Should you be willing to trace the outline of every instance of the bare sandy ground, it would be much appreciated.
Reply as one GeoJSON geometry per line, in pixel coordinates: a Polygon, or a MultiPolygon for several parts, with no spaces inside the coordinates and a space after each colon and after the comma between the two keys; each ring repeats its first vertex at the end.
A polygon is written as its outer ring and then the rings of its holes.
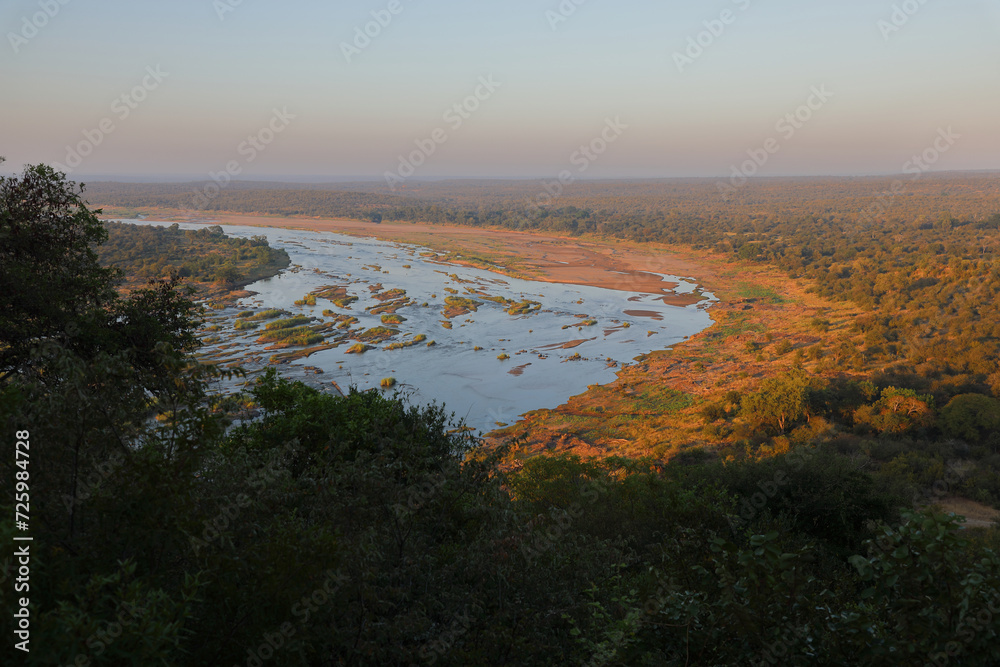
{"type": "Polygon", "coordinates": [[[546,282],[592,286],[627,291],[665,295],[663,301],[670,305],[686,305],[697,302],[697,298],[673,293],[676,284],[665,280],[656,273],[700,278],[704,267],[658,248],[637,248],[625,243],[596,243],[575,238],[529,232],[486,230],[478,228],[432,224],[388,223],[377,224],[352,220],[257,216],[235,214],[197,215],[163,211],[150,213],[147,219],[167,222],[182,221],[241,226],[254,226],[295,229],[374,237],[385,240],[410,243],[495,258],[508,258],[521,273],[546,282]]]}
{"type": "Polygon", "coordinates": [[[941,499],[938,503],[943,510],[963,516],[967,519],[965,526],[971,528],[987,528],[995,524],[1000,524],[1000,511],[988,506],[969,499],[954,496],[941,499]]]}

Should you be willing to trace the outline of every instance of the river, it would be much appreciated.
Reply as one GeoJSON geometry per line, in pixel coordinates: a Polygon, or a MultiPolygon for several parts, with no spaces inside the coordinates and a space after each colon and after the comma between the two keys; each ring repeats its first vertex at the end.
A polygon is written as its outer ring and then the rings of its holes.
{"type": "MultiPolygon", "coordinates": [[[[241,312],[245,321],[269,309],[281,309],[289,316],[314,317],[326,345],[336,345],[306,357],[276,364],[284,376],[330,391],[352,387],[402,392],[414,403],[438,402],[473,429],[484,432],[511,423],[530,410],[557,407],[592,384],[610,383],[621,366],[648,352],[667,348],[712,325],[707,309],[715,300],[712,294],[700,291],[694,279],[663,275],[666,289],[659,293],[625,291],[511,278],[491,271],[443,263],[438,252],[423,247],[336,234],[273,228],[224,226],[228,236],[266,235],[271,246],[287,250],[293,264],[279,275],[247,286],[255,295],[241,300],[237,307],[211,312],[202,356],[228,364],[237,362],[253,374],[262,371],[273,357],[296,349],[271,350],[257,339],[270,321],[261,319],[251,331],[234,329],[241,312]],[[341,294],[358,299],[341,307],[320,296],[314,306],[294,304],[312,291],[341,286],[341,294]],[[362,354],[348,353],[361,333],[380,327],[398,333],[374,344],[362,354]],[[670,294],[693,294],[702,299],[684,308],[666,303],[670,294]],[[453,303],[476,306],[474,311],[445,317],[448,296],[453,303]],[[396,379],[392,389],[380,388],[384,378],[396,379]],[[392,325],[393,313],[403,321],[392,325]]],[[[180,224],[182,229],[199,228],[199,224],[180,224]]],[[[135,220],[122,221],[139,224],[164,224],[135,220]]]]}

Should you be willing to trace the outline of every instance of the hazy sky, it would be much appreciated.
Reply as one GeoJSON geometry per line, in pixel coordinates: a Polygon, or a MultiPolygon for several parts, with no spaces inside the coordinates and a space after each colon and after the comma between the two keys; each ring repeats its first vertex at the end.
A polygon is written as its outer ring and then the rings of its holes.
{"type": "Polygon", "coordinates": [[[547,178],[569,169],[577,176],[606,178],[732,175],[732,169],[759,175],[898,173],[914,155],[931,148],[929,169],[1000,169],[1000,0],[714,0],[702,2],[627,0],[316,0],[5,0],[0,7],[3,42],[0,46],[0,150],[7,172],[38,161],[73,166],[72,177],[99,174],[183,174],[197,179],[230,167],[242,179],[294,174],[382,178],[386,171],[400,173],[400,155],[412,159],[414,178],[463,177],[547,178]],[[355,39],[366,26],[375,38],[355,39]],[[746,163],[755,154],[762,166],[746,163]]]}

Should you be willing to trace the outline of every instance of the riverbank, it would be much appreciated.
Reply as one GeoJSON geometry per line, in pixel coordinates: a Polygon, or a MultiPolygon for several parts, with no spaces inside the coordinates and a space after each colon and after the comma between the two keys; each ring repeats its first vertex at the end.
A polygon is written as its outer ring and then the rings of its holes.
{"type": "MultiPolygon", "coordinates": [[[[674,293],[677,284],[663,279],[662,274],[700,277],[709,271],[692,257],[684,257],[661,248],[652,249],[634,243],[597,241],[537,233],[418,223],[375,223],[352,220],[265,216],[224,213],[215,214],[186,212],[167,209],[143,209],[139,211],[147,221],[178,222],[281,228],[374,237],[383,240],[425,246],[448,254],[447,262],[494,270],[509,276],[555,283],[582,285],[633,292],[662,293],[668,305],[684,306],[697,302],[699,297],[674,293]]],[[[107,209],[104,217],[114,217],[115,210],[107,209]]]]}
{"type": "Polygon", "coordinates": [[[522,444],[515,457],[522,459],[546,452],[571,452],[585,456],[651,456],[665,460],[684,455],[723,454],[737,437],[703,418],[704,407],[716,403],[736,409],[734,393],[753,390],[764,378],[779,376],[800,365],[812,375],[863,377],[863,369],[843,369],[839,351],[860,344],[860,335],[850,328],[859,310],[850,304],[829,302],[807,292],[807,285],[780,272],[709,251],[627,242],[443,225],[372,223],[362,221],[221,214],[196,216],[177,211],[146,210],[147,220],[198,222],[214,224],[270,227],[338,233],[420,245],[448,254],[446,260],[542,281],[663,294],[666,304],[687,305],[698,297],[679,293],[658,274],[693,276],[701,288],[711,292],[720,300],[708,311],[715,325],[672,348],[648,354],[621,368],[612,384],[596,385],[557,408],[532,411],[516,424],[488,435],[493,442],[517,437],[522,444]]]}

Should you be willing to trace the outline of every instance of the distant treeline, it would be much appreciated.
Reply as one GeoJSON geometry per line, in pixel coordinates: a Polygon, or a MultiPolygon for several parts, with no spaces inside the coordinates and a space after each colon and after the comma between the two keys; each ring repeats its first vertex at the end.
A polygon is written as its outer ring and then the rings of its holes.
{"type": "Polygon", "coordinates": [[[87,198],[101,206],[128,209],[151,207],[185,210],[224,211],[299,216],[319,216],[368,218],[371,211],[392,207],[399,198],[360,192],[337,192],[309,189],[284,189],[272,183],[267,189],[249,188],[244,184],[234,183],[205,202],[205,183],[171,184],[144,184],[98,183],[87,187],[87,198]]]}
{"type": "Polygon", "coordinates": [[[157,207],[286,215],[368,218],[379,212],[387,220],[484,224],[572,231],[571,221],[580,219],[580,211],[588,212],[593,220],[578,230],[615,234],[616,230],[642,229],[643,235],[654,233],[663,223],[724,221],[740,224],[765,224],[803,217],[818,217],[833,225],[907,221],[934,221],[945,213],[960,219],[982,220],[998,212],[995,203],[1000,195],[1000,174],[948,174],[939,176],[850,178],[764,179],[751,181],[724,197],[718,181],[710,179],[682,179],[662,181],[579,182],[561,186],[553,181],[451,181],[431,183],[411,182],[392,191],[382,183],[299,184],[233,182],[200,207],[207,183],[89,183],[86,196],[93,205],[120,207],[157,207]]]}

